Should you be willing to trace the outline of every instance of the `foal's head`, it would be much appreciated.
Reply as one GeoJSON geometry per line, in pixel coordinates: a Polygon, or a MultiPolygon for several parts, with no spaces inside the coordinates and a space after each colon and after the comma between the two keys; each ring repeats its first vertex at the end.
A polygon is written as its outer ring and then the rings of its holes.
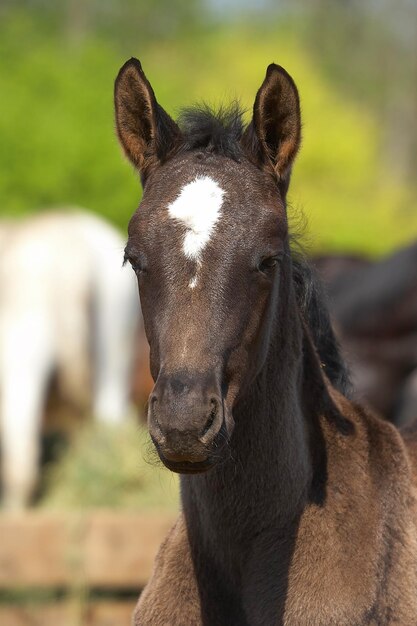
{"type": "Polygon", "coordinates": [[[273,319],[288,260],[288,238],[285,199],[292,164],[300,144],[300,117],[298,93],[291,77],[278,65],[270,65],[263,83],[256,96],[252,121],[244,131],[236,109],[214,116],[206,111],[187,111],[178,126],[159,105],[138,60],[132,58],[120,70],[115,87],[115,99],[117,130],[124,151],[140,173],[144,190],[142,202],[130,221],[126,257],[137,274],[145,326],[151,350],[151,370],[156,384],[150,397],[148,421],[150,432],[162,461],[171,469],[182,473],[205,471],[221,458],[223,448],[233,429],[233,407],[265,363],[273,319]]]}

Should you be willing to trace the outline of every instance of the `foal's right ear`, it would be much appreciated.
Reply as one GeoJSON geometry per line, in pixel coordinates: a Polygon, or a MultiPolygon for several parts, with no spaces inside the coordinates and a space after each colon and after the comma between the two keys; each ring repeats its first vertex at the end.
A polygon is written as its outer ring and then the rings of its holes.
{"type": "Polygon", "coordinates": [[[150,169],[165,160],[178,144],[181,136],[180,130],[177,125],[157,102],[152,88],[143,71],[139,60],[132,58],[121,67],[115,82],[114,98],[115,106],[116,126],[119,140],[128,158],[140,172],[144,181],[150,169]]]}

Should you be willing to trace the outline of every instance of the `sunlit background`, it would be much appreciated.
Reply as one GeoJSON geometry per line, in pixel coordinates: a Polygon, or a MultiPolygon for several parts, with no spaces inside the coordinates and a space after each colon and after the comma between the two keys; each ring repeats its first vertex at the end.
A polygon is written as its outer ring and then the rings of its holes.
{"type": "Polygon", "coordinates": [[[7,216],[30,214],[60,204],[80,205],[104,216],[123,229],[140,195],[138,179],[120,156],[114,132],[112,93],[114,77],[122,63],[131,56],[139,57],[162,105],[173,115],[184,105],[201,99],[213,103],[238,96],[249,115],[255,94],[269,62],[280,63],[292,74],[301,92],[304,123],[303,147],[294,176],[291,197],[292,205],[303,208],[309,220],[311,245],[318,250],[345,250],[381,254],[411,239],[417,232],[416,191],[417,125],[417,7],[413,0],[382,1],[327,0],[242,2],[226,0],[81,1],[3,0],[0,9],[1,163],[0,174],[2,209],[7,216]]]}
{"type": "MultiPolygon", "coordinates": [[[[215,105],[238,97],[249,121],[254,98],[270,62],[281,64],[293,76],[301,95],[303,122],[303,145],[294,171],[289,200],[289,214],[294,228],[300,230],[309,255],[346,254],[375,260],[417,240],[417,3],[413,0],[266,0],[0,0],[0,202],[0,259],[10,280],[17,268],[2,261],[19,227],[41,213],[74,206],[102,217],[125,237],[128,220],[141,198],[139,178],[121,154],[114,131],[113,82],[120,67],[131,55],[139,58],[162,106],[175,117],[183,105],[204,101],[215,105]]],[[[129,380],[130,408],[117,426],[93,417],[94,398],[75,412],[67,405],[49,380],[45,399],[41,473],[25,505],[40,511],[65,512],[104,509],[173,512],[177,506],[177,480],[165,470],[156,467],[140,417],[150,385],[143,331],[140,326],[132,335],[136,348],[129,380]]],[[[12,602],[28,607],[37,595],[15,595],[9,590],[0,593],[0,614],[12,602]]],[[[64,624],[119,624],[123,621],[88,620],[81,611],[64,624]]],[[[0,280],[0,320],[5,297],[0,280]]],[[[45,617],[31,623],[46,624],[45,617]]],[[[119,243],[121,265],[123,245],[119,243]]]]}

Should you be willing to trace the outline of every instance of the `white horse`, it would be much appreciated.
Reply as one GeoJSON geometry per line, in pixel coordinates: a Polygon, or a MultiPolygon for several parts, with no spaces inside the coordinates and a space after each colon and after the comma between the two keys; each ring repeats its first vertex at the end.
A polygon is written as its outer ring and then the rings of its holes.
{"type": "Polygon", "coordinates": [[[42,421],[48,387],[52,374],[57,374],[60,388],[66,396],[80,402],[91,396],[93,414],[103,422],[118,423],[128,412],[132,366],[138,330],[139,305],[135,280],[129,267],[122,268],[124,240],[114,228],[98,217],[79,211],[62,211],[43,214],[17,223],[5,223],[0,232],[0,422],[3,494],[3,505],[11,510],[21,508],[28,503],[37,482],[42,421]]]}

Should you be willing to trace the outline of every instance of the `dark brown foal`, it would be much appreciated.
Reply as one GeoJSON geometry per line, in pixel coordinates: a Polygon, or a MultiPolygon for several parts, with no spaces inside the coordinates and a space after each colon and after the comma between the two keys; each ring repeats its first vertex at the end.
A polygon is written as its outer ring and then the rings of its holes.
{"type": "Polygon", "coordinates": [[[367,413],[344,397],[346,376],[319,289],[309,269],[290,249],[286,210],[286,197],[292,165],[300,144],[300,110],[297,90],[291,77],[279,66],[271,65],[256,96],[252,122],[244,129],[236,107],[215,116],[207,110],[187,110],[176,124],[159,105],[138,61],[133,58],[124,65],[116,80],[115,97],[117,129],[124,151],[140,172],[144,189],[142,203],[130,222],[126,258],[137,273],[155,386],[149,400],[148,427],[163,464],[181,474],[182,509],[178,521],[159,550],[151,579],[140,598],[134,617],[136,626],[343,626],[417,625],[417,518],[414,477],[415,439],[411,432],[405,441],[393,426],[367,413]]]}

